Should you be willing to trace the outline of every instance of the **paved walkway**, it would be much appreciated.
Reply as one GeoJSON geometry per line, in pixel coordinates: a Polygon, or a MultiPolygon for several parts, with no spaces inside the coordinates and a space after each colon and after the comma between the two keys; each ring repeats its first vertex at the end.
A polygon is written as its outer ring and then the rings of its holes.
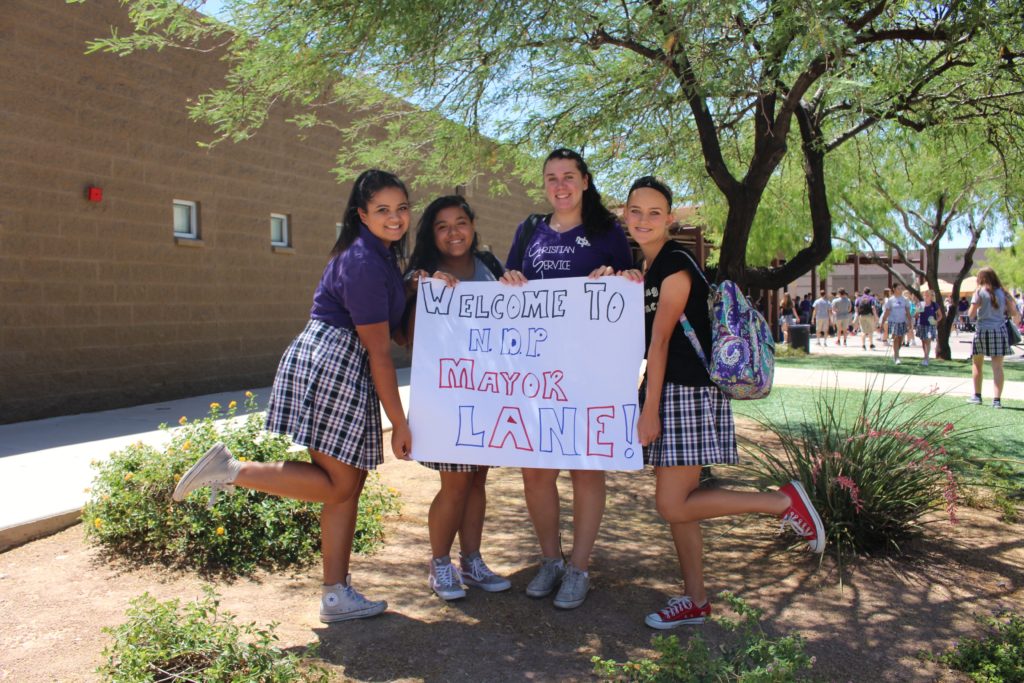
{"type": "MultiPolygon", "coordinates": [[[[182,415],[192,419],[207,415],[210,403],[215,401],[225,406],[233,400],[243,403],[244,389],[230,394],[222,393],[113,410],[4,425],[0,425],[0,550],[68,527],[77,521],[93,476],[91,461],[108,458],[110,453],[138,440],[158,447],[167,441],[167,433],[156,428],[160,423],[175,424],[182,415]]],[[[779,367],[774,382],[781,386],[814,387],[835,384],[847,388],[863,388],[869,376],[858,372],[837,372],[779,367]]],[[[912,375],[894,375],[885,377],[884,385],[914,392],[928,392],[937,386],[939,391],[958,396],[971,394],[970,377],[916,377],[912,375]]],[[[817,347],[812,344],[812,354],[843,355],[863,354],[857,340],[855,348],[817,347]]],[[[1024,401],[1024,382],[1007,382],[1003,394],[1005,400],[1024,401]]],[[[408,369],[398,371],[404,405],[408,406],[408,369]]],[[[910,347],[903,356],[910,363],[914,354],[920,359],[920,347],[910,347]]],[[[262,400],[269,396],[269,387],[250,389],[262,400]]],[[[385,431],[391,428],[389,421],[383,415],[385,431]]],[[[955,351],[955,357],[965,357],[955,351]]]]}

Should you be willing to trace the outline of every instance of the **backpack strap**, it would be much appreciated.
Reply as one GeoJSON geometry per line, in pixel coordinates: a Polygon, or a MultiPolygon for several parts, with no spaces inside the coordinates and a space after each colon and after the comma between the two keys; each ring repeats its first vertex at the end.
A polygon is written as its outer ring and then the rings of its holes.
{"type": "Polygon", "coordinates": [[[488,269],[493,274],[496,279],[500,279],[504,272],[504,268],[498,259],[489,251],[478,251],[475,255],[488,269]]]}
{"type": "Polygon", "coordinates": [[[542,214],[531,214],[524,222],[522,230],[519,232],[517,241],[513,245],[511,253],[515,254],[522,270],[526,250],[539,224],[540,220],[550,218],[542,214]]]}
{"type": "MultiPolygon", "coordinates": [[[[701,344],[692,325],[684,313],[680,316],[679,321],[685,335],[690,342],[703,365],[710,376],[711,366],[704,352],[701,344]]],[[[715,293],[715,288],[708,280],[703,271],[692,257],[687,250],[683,249],[681,253],[687,257],[689,261],[693,264],[694,268],[708,286],[710,292],[715,293]]]]}

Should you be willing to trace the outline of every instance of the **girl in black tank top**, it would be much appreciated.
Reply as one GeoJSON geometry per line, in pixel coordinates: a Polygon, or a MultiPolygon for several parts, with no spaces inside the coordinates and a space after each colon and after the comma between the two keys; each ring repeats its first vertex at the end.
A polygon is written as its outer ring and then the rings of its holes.
{"type": "MultiPolygon", "coordinates": [[[[659,514],[670,524],[685,587],[685,595],[670,599],[665,608],[647,615],[644,623],[659,630],[703,621],[712,612],[703,581],[701,519],[756,512],[777,515],[808,541],[812,550],[823,552],[825,539],[821,521],[800,484],[793,481],[777,491],[754,493],[721,489],[697,490],[702,465],[737,463],[734,423],[729,401],[713,383],[680,321],[682,314],[693,328],[706,358],[711,358],[711,323],[707,304],[710,287],[692,254],[668,236],[672,221],[670,189],[649,175],[636,181],[630,190],[624,216],[629,232],[644,253],[645,269],[642,278],[644,288],[646,339],[648,344],[645,389],[637,433],[645,449],[645,462],[656,468],[656,504],[659,514]]],[[[638,282],[642,276],[636,270],[624,274],[638,282]]]]}

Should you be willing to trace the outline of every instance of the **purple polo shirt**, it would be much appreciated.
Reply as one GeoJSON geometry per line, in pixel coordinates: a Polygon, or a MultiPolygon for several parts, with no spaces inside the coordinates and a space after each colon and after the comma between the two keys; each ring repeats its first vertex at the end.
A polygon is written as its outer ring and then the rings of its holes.
{"type": "Polygon", "coordinates": [[[359,235],[346,250],[332,258],[326,267],[314,295],[310,315],[311,319],[325,322],[334,326],[354,330],[356,325],[366,325],[387,321],[392,332],[400,323],[405,303],[403,284],[395,255],[382,241],[371,233],[365,226],[361,226],[359,235]]]}
{"type": "Polygon", "coordinates": [[[624,231],[617,227],[596,236],[585,236],[583,224],[561,234],[551,228],[545,219],[540,219],[521,261],[515,248],[524,225],[520,223],[513,241],[513,247],[506,264],[507,269],[520,270],[529,280],[586,276],[600,266],[611,266],[617,271],[633,267],[632,255],[624,231]]]}

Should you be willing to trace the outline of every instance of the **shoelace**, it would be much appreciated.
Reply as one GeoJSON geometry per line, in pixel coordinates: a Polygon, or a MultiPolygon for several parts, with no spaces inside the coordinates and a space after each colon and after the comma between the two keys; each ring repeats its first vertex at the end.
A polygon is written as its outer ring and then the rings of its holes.
{"type": "Polygon", "coordinates": [[[813,535],[814,531],[795,512],[789,512],[784,515],[781,520],[780,531],[784,531],[788,523],[796,533],[801,536],[806,537],[813,535]]]}
{"type": "Polygon", "coordinates": [[[452,563],[441,565],[435,565],[435,576],[437,583],[443,586],[456,586],[461,584],[461,573],[452,563]]]}
{"type": "Polygon", "coordinates": [[[573,591],[577,588],[577,584],[581,583],[584,578],[584,573],[581,571],[572,567],[566,569],[563,579],[563,585],[568,585],[567,590],[573,591]]]}
{"type": "Polygon", "coordinates": [[[346,585],[344,589],[346,596],[352,601],[357,603],[361,606],[370,606],[374,604],[350,585],[346,585]]]}
{"type": "Polygon", "coordinates": [[[662,612],[667,618],[672,618],[681,612],[696,607],[689,596],[680,596],[682,597],[670,598],[668,605],[662,612]]]}
{"type": "Polygon", "coordinates": [[[468,574],[474,578],[480,580],[495,575],[493,571],[491,571],[480,556],[476,556],[469,561],[468,574]]]}

